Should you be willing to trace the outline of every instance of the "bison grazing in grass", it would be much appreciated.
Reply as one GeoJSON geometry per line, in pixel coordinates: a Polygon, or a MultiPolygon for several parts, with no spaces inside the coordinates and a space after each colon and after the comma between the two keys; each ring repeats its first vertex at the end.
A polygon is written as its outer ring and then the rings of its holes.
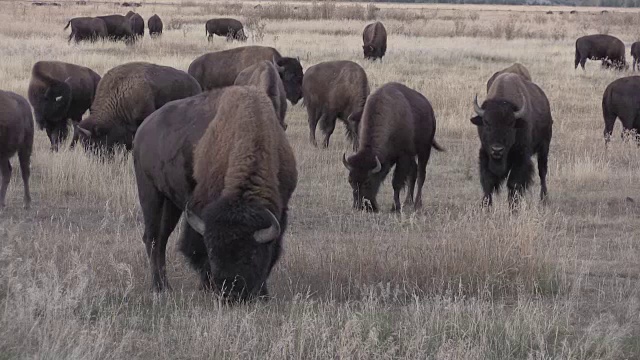
{"type": "Polygon", "coordinates": [[[625,47],[623,42],[617,38],[609,35],[599,34],[585,36],[578,38],[576,42],[575,61],[575,69],[579,63],[584,71],[585,65],[587,59],[596,60],[602,60],[602,66],[606,68],[612,67],[619,70],[622,70],[628,67],[625,58],[625,47]]]}
{"type": "Polygon", "coordinates": [[[640,69],[640,42],[634,42],[631,47],[631,55],[633,59],[633,71],[636,71],[637,66],[639,71],[640,69]]]}
{"type": "Polygon", "coordinates": [[[108,37],[112,40],[117,41],[122,40],[128,45],[135,43],[135,35],[132,30],[131,25],[128,18],[122,15],[108,15],[106,16],[98,16],[97,18],[101,19],[105,22],[108,34],[108,37]]]}
{"type": "Polygon", "coordinates": [[[204,288],[216,290],[229,300],[246,300],[267,294],[266,281],[281,252],[283,235],[286,229],[288,203],[297,183],[296,161],[271,102],[264,92],[253,87],[234,86],[223,89],[217,89],[186,99],[171,102],[147,118],[136,135],[133,156],[139,196],[145,222],[144,240],[150,261],[154,290],[159,291],[169,287],[165,267],[165,253],[167,241],[184,210],[187,219],[181,238],[180,250],[199,273],[204,288]]]}
{"type": "Polygon", "coordinates": [[[34,128],[33,119],[30,106],[26,99],[19,95],[12,92],[4,91],[0,91],[0,173],[2,180],[0,187],[0,209],[5,206],[6,193],[11,179],[12,170],[10,159],[14,154],[18,154],[24,189],[24,204],[25,208],[29,208],[31,201],[29,186],[30,168],[30,159],[32,151],[34,132],[34,128]]]}
{"type": "Polygon", "coordinates": [[[524,79],[530,81],[532,80],[531,76],[527,68],[523,65],[519,63],[514,63],[514,64],[504,69],[493,74],[487,82],[487,92],[488,92],[492,84],[499,75],[505,73],[511,73],[519,75],[524,79]]]}
{"type": "Polygon", "coordinates": [[[616,119],[619,118],[623,127],[623,136],[630,131],[635,132],[634,136],[640,146],[640,76],[630,76],[615,80],[607,86],[603,94],[602,107],[605,126],[604,132],[605,144],[609,143],[616,119]]]}
{"type": "Polygon", "coordinates": [[[246,41],[247,37],[244,32],[243,26],[241,22],[237,20],[229,18],[220,18],[216,19],[211,19],[206,22],[205,27],[206,32],[208,41],[212,41],[214,35],[225,37],[229,40],[233,40],[246,41]]]}
{"type": "Polygon", "coordinates": [[[349,182],[353,191],[353,208],[377,212],[379,208],[376,199],[381,184],[391,169],[395,165],[392,183],[394,193],[393,197],[394,203],[392,211],[401,211],[400,192],[404,186],[409,185],[404,206],[413,205],[418,209],[422,204],[422,189],[426,175],[426,168],[432,149],[442,150],[434,139],[436,128],[435,116],[431,104],[423,95],[399,83],[386,83],[368,97],[359,124],[359,140],[358,151],[347,159],[343,154],[343,164],[349,171],[349,182]],[[413,197],[416,180],[418,186],[415,202],[413,197]],[[416,166],[416,156],[418,161],[416,166]]]}
{"type": "Polygon", "coordinates": [[[137,129],[145,118],[167,102],[195,95],[201,92],[199,84],[189,75],[184,72],[170,67],[157,65],[144,62],[134,62],[117,66],[107,72],[98,85],[95,98],[91,107],[90,115],[79,124],[78,129],[86,144],[93,145],[110,152],[115,145],[124,145],[129,151],[132,146],[132,142],[137,129]]]}
{"type": "Polygon", "coordinates": [[[140,14],[135,13],[131,11],[129,11],[125,16],[129,21],[131,29],[134,35],[135,35],[139,37],[143,37],[144,35],[144,20],[140,14]]]}
{"type": "Polygon", "coordinates": [[[264,60],[270,61],[275,60],[278,66],[284,69],[280,74],[289,101],[295,104],[303,97],[301,89],[303,78],[303,70],[298,58],[282,57],[276,49],[270,47],[256,46],[247,46],[221,51],[204,54],[193,61],[188,68],[188,73],[194,77],[200,84],[203,90],[208,90],[233,85],[238,74],[248,67],[264,60]]]}
{"type": "Polygon", "coordinates": [[[147,24],[150,38],[151,37],[157,37],[161,35],[163,31],[163,23],[160,17],[156,14],[155,14],[149,18],[147,24]]]}
{"type": "Polygon", "coordinates": [[[507,179],[510,204],[514,205],[531,183],[534,169],[531,157],[536,153],[538,160],[538,170],[541,183],[540,199],[545,199],[547,192],[546,179],[548,155],[552,132],[552,119],[548,99],[542,90],[535,84],[515,74],[507,73],[498,76],[493,83],[483,104],[479,107],[476,96],[474,103],[474,110],[477,115],[471,119],[471,123],[476,125],[481,143],[479,154],[480,177],[484,195],[483,204],[492,205],[492,193],[498,191],[503,181],[507,179]]]}
{"type": "Polygon", "coordinates": [[[69,43],[73,38],[76,43],[84,40],[94,42],[100,39],[108,38],[108,32],[104,20],[91,17],[80,17],[71,19],[64,28],[65,31],[71,25],[71,32],[68,39],[69,43]]]}
{"type": "Polygon", "coordinates": [[[363,32],[363,46],[364,58],[373,60],[380,59],[385,55],[387,46],[387,34],[384,25],[380,22],[376,22],[366,26],[363,32]]]}
{"type": "Polygon", "coordinates": [[[280,72],[284,72],[284,68],[278,66],[275,61],[262,61],[243,70],[236,78],[234,85],[240,85],[255,86],[264,91],[270,99],[272,103],[282,127],[286,130],[287,126],[285,122],[287,107],[286,93],[280,76],[280,72]]]}
{"type": "MultiPolygon", "coordinates": [[[[40,129],[44,129],[51,143],[51,149],[57,151],[60,143],[67,139],[69,120],[75,125],[79,124],[83,115],[90,107],[95,96],[97,86],[101,78],[98,74],[89,68],[68,63],[53,61],[39,61],[32,67],[32,75],[28,90],[28,97],[35,114],[35,119],[40,129]]],[[[74,133],[71,145],[73,147],[78,139],[78,135],[74,126],[74,133]]]]}
{"type": "Polygon", "coordinates": [[[353,120],[352,114],[361,113],[370,90],[366,73],[361,66],[351,61],[331,61],[317,64],[309,68],[305,73],[302,87],[304,102],[307,109],[310,141],[313,146],[317,146],[315,134],[318,121],[325,136],[323,143],[324,148],[328,147],[330,137],[335,129],[336,119],[340,118],[346,125],[348,138],[352,141],[355,150],[357,143],[357,124],[353,120]]]}

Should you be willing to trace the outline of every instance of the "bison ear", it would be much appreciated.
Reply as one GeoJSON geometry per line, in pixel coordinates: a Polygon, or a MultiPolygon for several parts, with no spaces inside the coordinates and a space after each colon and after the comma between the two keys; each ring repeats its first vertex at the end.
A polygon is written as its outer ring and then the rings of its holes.
{"type": "Polygon", "coordinates": [[[526,127],[527,123],[525,119],[519,118],[515,120],[515,128],[519,129],[524,128],[526,127]]]}
{"type": "Polygon", "coordinates": [[[479,116],[475,116],[471,118],[470,121],[473,125],[479,126],[483,126],[483,122],[481,117],[479,116]]]}

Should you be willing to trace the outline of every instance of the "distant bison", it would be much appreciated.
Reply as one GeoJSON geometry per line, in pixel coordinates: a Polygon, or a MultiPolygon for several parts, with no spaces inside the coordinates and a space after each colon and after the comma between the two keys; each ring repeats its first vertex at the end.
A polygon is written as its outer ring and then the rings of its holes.
{"type": "Polygon", "coordinates": [[[130,151],[137,128],[145,118],[166,103],[170,101],[195,95],[201,92],[199,84],[190,76],[182,71],[170,67],[157,65],[144,62],[133,62],[114,67],[106,73],[98,85],[95,98],[91,107],[90,115],[79,124],[78,128],[85,143],[110,152],[115,145],[123,145],[130,151]]]}
{"type": "Polygon", "coordinates": [[[640,76],[630,76],[615,80],[607,86],[603,94],[602,107],[605,126],[604,132],[605,144],[608,144],[613,130],[616,118],[619,118],[623,127],[623,136],[630,131],[635,132],[634,137],[640,142],[640,76]]]}
{"type": "Polygon", "coordinates": [[[523,65],[519,63],[515,63],[508,67],[493,74],[487,83],[487,93],[491,86],[494,81],[500,74],[507,73],[511,73],[516,74],[520,76],[525,80],[532,81],[531,76],[527,68],[523,65]]]}
{"type": "Polygon", "coordinates": [[[155,14],[148,19],[148,24],[147,24],[150,37],[156,37],[161,35],[163,31],[163,23],[160,17],[156,14],[155,14]]]}
{"type": "Polygon", "coordinates": [[[612,67],[621,70],[627,67],[625,59],[625,47],[622,41],[615,37],[603,34],[585,36],[578,38],[576,42],[575,61],[575,69],[579,63],[584,71],[586,59],[597,60],[602,60],[602,66],[607,68],[612,67]]]}
{"type": "Polygon", "coordinates": [[[572,10],[571,12],[570,10],[570,14],[577,14],[577,11],[576,10],[572,10]]]}
{"type": "Polygon", "coordinates": [[[476,125],[481,143],[479,154],[480,178],[484,194],[483,204],[492,205],[492,193],[498,191],[502,183],[506,178],[509,191],[509,203],[515,205],[519,196],[524,194],[531,182],[534,170],[531,158],[536,153],[538,160],[538,170],[541,183],[540,198],[544,200],[547,195],[546,177],[549,148],[552,134],[552,119],[548,100],[544,92],[535,84],[515,74],[507,73],[498,76],[493,83],[482,106],[478,105],[477,96],[473,104],[476,116],[471,119],[471,123],[476,125]]]}
{"type": "Polygon", "coordinates": [[[105,22],[101,19],[89,17],[80,17],[71,19],[64,28],[65,31],[71,25],[71,32],[68,39],[69,43],[73,38],[76,43],[87,40],[88,41],[94,42],[100,39],[108,38],[108,31],[105,22]]]}
{"type": "Polygon", "coordinates": [[[211,19],[206,22],[205,27],[208,41],[212,41],[213,35],[216,35],[225,37],[229,40],[234,40],[244,41],[248,39],[244,32],[243,26],[241,22],[237,20],[229,18],[220,18],[218,19],[211,19]]]}
{"type": "Polygon", "coordinates": [[[639,71],[640,69],[640,42],[634,42],[631,47],[631,55],[633,59],[633,71],[637,71],[636,70],[637,67],[639,71]]]}
{"type": "Polygon", "coordinates": [[[553,11],[547,11],[546,14],[553,14],[553,11]]]}
{"type": "Polygon", "coordinates": [[[282,251],[282,238],[287,226],[288,203],[297,183],[297,173],[294,155],[268,98],[264,92],[255,88],[234,86],[208,92],[186,99],[171,102],[146,119],[135,136],[133,157],[139,197],[145,223],[144,240],[150,260],[154,291],[160,291],[169,287],[165,267],[165,251],[168,239],[184,210],[186,219],[181,239],[180,250],[199,273],[203,288],[216,290],[229,300],[247,300],[268,294],[266,282],[282,251]]]}
{"type": "Polygon", "coordinates": [[[323,147],[328,147],[330,137],[335,129],[336,119],[340,118],[346,125],[348,137],[351,141],[355,151],[357,144],[357,125],[352,114],[361,113],[370,90],[366,73],[361,66],[351,61],[331,61],[317,64],[310,67],[305,73],[302,86],[304,103],[307,109],[309,129],[309,138],[312,145],[317,146],[315,135],[316,127],[319,121],[324,135],[323,147]]]}
{"type": "Polygon", "coordinates": [[[303,70],[301,65],[299,59],[286,57],[282,57],[276,49],[270,47],[258,46],[245,46],[217,52],[207,53],[195,59],[190,65],[187,72],[194,77],[200,84],[203,90],[208,90],[232,85],[239,73],[248,67],[264,60],[270,61],[275,60],[279,67],[284,68],[280,74],[288,99],[295,105],[302,97],[302,93],[301,89],[303,78],[303,70]]]}
{"type": "MultiPolygon", "coordinates": [[[[52,61],[41,61],[34,64],[28,90],[29,101],[34,110],[35,119],[40,129],[44,129],[51,143],[51,149],[57,151],[60,143],[67,139],[69,119],[73,125],[79,124],[83,115],[90,107],[95,95],[96,89],[101,77],[90,68],[62,62],[52,61]]],[[[74,126],[74,133],[71,145],[73,147],[79,138],[74,126]]]]}
{"type": "Polygon", "coordinates": [[[144,20],[140,14],[135,13],[131,11],[129,11],[125,16],[129,21],[131,29],[134,35],[138,36],[139,37],[143,37],[144,35],[144,20]]]}
{"type": "Polygon", "coordinates": [[[272,61],[262,61],[243,70],[236,78],[234,85],[242,85],[255,86],[264,91],[268,96],[272,103],[282,127],[286,130],[287,126],[285,120],[287,106],[286,93],[279,73],[284,72],[284,68],[278,66],[276,62],[272,61]]]}
{"type": "Polygon", "coordinates": [[[386,83],[368,97],[359,124],[359,140],[358,151],[347,159],[343,154],[343,164],[349,171],[349,182],[353,191],[353,208],[377,212],[379,208],[376,200],[376,196],[381,184],[394,165],[395,167],[392,184],[394,194],[392,211],[401,211],[400,191],[408,184],[405,206],[414,205],[416,209],[422,207],[422,189],[426,175],[426,167],[430,157],[431,149],[442,150],[434,139],[436,128],[436,120],[431,104],[423,95],[399,83],[386,83]],[[417,179],[418,187],[414,203],[414,191],[417,179]],[[416,166],[416,156],[418,161],[416,166]]]}
{"type": "Polygon", "coordinates": [[[34,132],[33,118],[29,104],[26,99],[19,95],[12,92],[4,91],[0,91],[0,174],[2,178],[0,186],[0,209],[5,206],[6,193],[9,185],[12,173],[12,167],[10,163],[10,159],[14,154],[18,154],[24,189],[24,207],[29,209],[31,201],[29,186],[30,168],[30,159],[32,151],[34,132]]]}
{"type": "Polygon", "coordinates": [[[382,59],[386,52],[387,44],[387,34],[384,25],[380,22],[376,22],[366,26],[363,32],[363,50],[365,59],[382,59]]]}
{"type": "Polygon", "coordinates": [[[132,44],[135,40],[135,34],[134,34],[130,24],[129,19],[122,15],[108,15],[104,16],[98,16],[97,18],[101,19],[105,22],[108,34],[108,37],[112,40],[117,41],[121,40],[128,44],[132,44]]]}

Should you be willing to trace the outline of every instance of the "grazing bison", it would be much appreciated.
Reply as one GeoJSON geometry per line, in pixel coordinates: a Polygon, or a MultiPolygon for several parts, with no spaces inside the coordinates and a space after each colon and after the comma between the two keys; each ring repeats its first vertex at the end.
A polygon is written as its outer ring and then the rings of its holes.
{"type": "Polygon", "coordinates": [[[206,90],[233,85],[238,74],[246,68],[259,62],[264,60],[271,61],[275,59],[278,66],[283,68],[280,74],[288,99],[295,105],[302,97],[302,93],[301,89],[303,78],[303,70],[301,65],[299,59],[286,57],[282,57],[276,49],[270,47],[256,46],[246,46],[217,52],[207,53],[195,59],[190,65],[187,72],[194,77],[200,84],[203,90],[206,90]]]}
{"type": "Polygon", "coordinates": [[[544,200],[547,194],[546,178],[549,147],[552,134],[552,119],[548,100],[544,92],[535,84],[515,74],[507,73],[498,76],[493,83],[483,104],[479,107],[476,96],[474,103],[474,110],[477,115],[471,119],[471,123],[476,125],[481,143],[479,154],[480,177],[484,195],[483,204],[492,205],[492,193],[498,191],[502,183],[506,178],[509,191],[509,200],[511,205],[515,204],[519,196],[523,194],[531,183],[534,170],[531,157],[537,153],[539,175],[541,183],[540,197],[544,200]]]}
{"type": "Polygon", "coordinates": [[[286,94],[279,74],[285,70],[273,61],[262,61],[243,70],[236,78],[234,85],[240,85],[255,86],[264,91],[270,99],[273,105],[274,109],[282,127],[286,130],[287,126],[285,122],[287,107],[286,94]]]}
{"type": "Polygon", "coordinates": [[[631,47],[631,55],[633,59],[633,71],[636,71],[637,66],[639,71],[640,69],[640,42],[634,42],[631,47]]]}
{"type": "Polygon", "coordinates": [[[229,300],[244,300],[267,294],[266,281],[281,252],[283,235],[287,225],[288,202],[297,184],[297,173],[294,155],[269,99],[263,91],[252,87],[234,86],[208,92],[186,99],[171,102],[146,119],[135,136],[133,156],[140,202],[145,222],[144,240],[150,260],[154,291],[160,291],[168,287],[165,266],[165,251],[168,239],[184,210],[186,221],[181,238],[180,250],[200,274],[203,287],[221,292],[229,300]]]}
{"type": "Polygon", "coordinates": [[[78,17],[70,20],[64,28],[65,31],[71,25],[71,32],[68,39],[69,43],[73,38],[76,43],[86,40],[93,42],[99,39],[103,39],[108,37],[108,32],[104,20],[91,17],[78,17]]]}
{"type": "Polygon", "coordinates": [[[531,76],[527,68],[523,65],[519,63],[514,63],[514,64],[504,69],[493,74],[487,83],[487,92],[488,92],[492,84],[499,75],[503,73],[511,73],[519,75],[525,80],[532,81],[531,76]]]}
{"type": "Polygon", "coordinates": [[[608,144],[613,130],[616,118],[619,118],[623,126],[623,136],[630,131],[635,132],[634,136],[638,142],[640,139],[640,76],[630,76],[615,80],[607,86],[603,94],[602,107],[605,126],[604,132],[605,144],[608,144]]]}
{"type": "Polygon", "coordinates": [[[366,26],[363,32],[363,46],[364,58],[373,60],[380,59],[385,55],[387,46],[387,34],[384,25],[380,22],[376,22],[366,26]]]}
{"type": "Polygon", "coordinates": [[[155,14],[148,19],[148,24],[147,24],[150,37],[156,37],[161,35],[163,31],[163,23],[159,16],[155,14]]]}
{"type": "Polygon", "coordinates": [[[575,69],[579,63],[584,71],[585,65],[587,59],[596,60],[602,60],[602,66],[607,68],[612,67],[621,70],[627,67],[625,56],[625,47],[622,41],[615,37],[603,34],[585,36],[578,38],[576,42],[575,61],[575,69]]]}
{"type": "Polygon", "coordinates": [[[237,20],[229,18],[219,18],[217,19],[211,19],[206,22],[205,27],[206,32],[208,41],[212,41],[213,35],[216,35],[225,37],[229,40],[233,40],[246,41],[247,37],[244,32],[243,26],[241,22],[237,20]]]}
{"type": "Polygon", "coordinates": [[[432,149],[443,150],[435,141],[436,122],[432,106],[423,95],[399,83],[386,83],[368,97],[359,124],[359,142],[358,151],[347,159],[343,154],[343,164],[349,171],[349,182],[353,191],[353,208],[377,212],[379,208],[376,199],[379,187],[391,169],[395,164],[392,185],[394,191],[392,211],[401,211],[400,192],[406,183],[408,187],[405,206],[414,205],[416,209],[422,207],[422,189],[426,174],[426,168],[432,149]],[[416,180],[418,186],[415,202],[413,197],[416,180]],[[416,166],[416,156],[418,161],[416,166]]]}
{"type": "Polygon", "coordinates": [[[29,186],[30,168],[30,159],[32,151],[34,132],[34,125],[31,111],[28,101],[21,96],[12,92],[4,91],[0,91],[0,173],[2,180],[0,187],[0,208],[4,208],[6,193],[10,182],[12,171],[12,167],[10,163],[10,159],[14,154],[18,154],[24,189],[24,204],[25,208],[29,208],[31,201],[29,186]]]}
{"type": "Polygon", "coordinates": [[[109,39],[116,41],[121,40],[128,44],[132,44],[135,40],[135,35],[132,30],[131,25],[128,18],[122,15],[108,15],[104,16],[98,16],[97,18],[101,19],[105,22],[109,39]]]}
{"type": "Polygon", "coordinates": [[[340,118],[345,123],[348,137],[352,143],[355,151],[357,144],[357,123],[353,121],[356,117],[351,115],[361,113],[370,90],[366,73],[361,66],[351,61],[331,61],[317,64],[308,68],[304,76],[302,88],[304,103],[307,109],[309,129],[309,138],[312,145],[317,146],[315,134],[318,121],[325,136],[322,147],[328,147],[330,137],[335,129],[336,119],[340,118]]]}
{"type": "MultiPolygon", "coordinates": [[[[57,151],[60,143],[67,139],[69,119],[73,125],[79,124],[83,115],[90,107],[95,95],[96,89],[101,77],[89,68],[77,65],[55,61],[40,61],[34,64],[28,90],[28,98],[34,110],[36,122],[41,130],[45,130],[50,141],[52,150],[57,151]]],[[[78,139],[78,134],[75,127],[71,147],[73,147],[78,139]]]]}
{"type": "Polygon", "coordinates": [[[134,35],[138,36],[139,37],[143,37],[144,35],[144,20],[141,15],[133,12],[134,11],[129,11],[125,16],[129,21],[131,29],[134,35]]]}
{"type": "Polygon", "coordinates": [[[115,145],[123,145],[130,150],[137,129],[145,118],[167,102],[195,95],[201,92],[199,84],[190,76],[182,71],[170,67],[157,65],[144,62],[133,62],[114,67],[106,73],[98,85],[95,98],[91,106],[90,116],[81,121],[78,127],[84,142],[110,152],[115,145]]]}

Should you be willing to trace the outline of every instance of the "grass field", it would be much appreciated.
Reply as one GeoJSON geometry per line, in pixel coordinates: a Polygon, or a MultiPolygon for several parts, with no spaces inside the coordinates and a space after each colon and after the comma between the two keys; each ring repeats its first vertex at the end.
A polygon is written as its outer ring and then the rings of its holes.
{"type": "Polygon", "coordinates": [[[144,39],[130,48],[121,43],[67,44],[66,22],[72,17],[126,12],[130,9],[91,1],[87,6],[65,3],[60,7],[35,7],[26,3],[2,2],[0,17],[0,88],[26,95],[32,64],[39,60],[58,60],[89,66],[101,74],[121,63],[142,60],[186,70],[191,61],[203,53],[241,45],[218,38],[207,44],[203,22],[218,15],[234,15],[250,25],[248,42],[275,47],[285,56],[299,56],[304,68],[322,61],[346,59],[358,62],[367,72],[373,89],[389,81],[399,81],[423,93],[433,103],[437,121],[436,139],[448,151],[433,154],[427,173],[423,211],[394,215],[387,211],[392,205],[390,181],[385,182],[378,199],[384,211],[376,216],[351,210],[351,192],[340,156],[351,149],[338,129],[328,150],[310,147],[305,109],[301,105],[289,107],[287,135],[296,154],[300,181],[290,204],[290,225],[285,238],[285,252],[269,281],[273,300],[230,308],[198,289],[197,277],[175,248],[177,233],[169,240],[168,273],[173,292],[153,296],[142,238],[143,229],[130,156],[124,155],[106,164],[77,150],[51,153],[45,132],[37,131],[32,160],[32,209],[23,210],[20,171],[15,171],[0,222],[0,358],[77,359],[175,359],[198,358],[225,359],[640,359],[640,222],[640,153],[634,144],[619,140],[620,124],[608,152],[604,150],[601,98],[607,83],[632,73],[602,72],[598,62],[588,62],[586,72],[573,70],[575,38],[602,31],[619,37],[628,46],[640,38],[638,13],[600,14],[600,10],[545,14],[547,7],[536,13],[513,7],[396,7],[325,3],[265,3],[260,11],[253,4],[193,3],[144,5],[136,10],[146,19],[156,12],[165,21],[165,32],[160,40],[144,39]],[[554,125],[548,180],[550,200],[546,207],[537,202],[538,179],[517,214],[509,212],[505,196],[498,197],[492,210],[480,211],[481,192],[477,166],[478,138],[470,121],[474,93],[483,100],[489,76],[516,61],[525,64],[550,99],[554,125]],[[362,60],[361,30],[373,16],[384,22],[389,33],[388,52],[381,63],[362,60]]]}

